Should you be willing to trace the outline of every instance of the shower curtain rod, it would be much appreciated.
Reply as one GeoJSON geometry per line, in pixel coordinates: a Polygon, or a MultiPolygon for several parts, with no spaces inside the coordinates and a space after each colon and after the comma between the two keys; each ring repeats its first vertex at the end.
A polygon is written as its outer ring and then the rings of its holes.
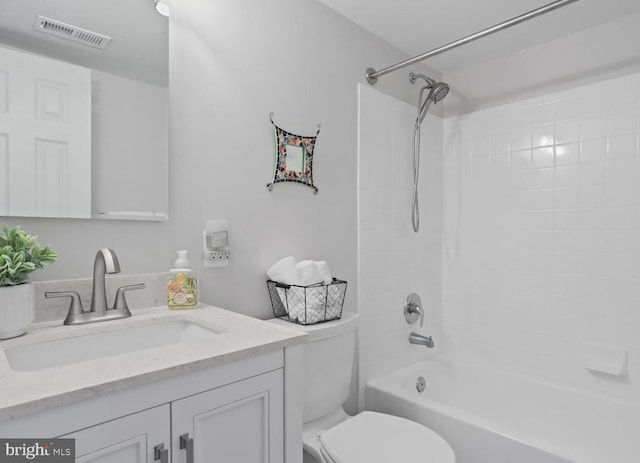
{"type": "Polygon", "coordinates": [[[375,85],[379,77],[413,64],[445,52],[507,28],[567,5],[579,0],[558,0],[551,3],[490,27],[483,30],[424,53],[396,64],[377,71],[373,68],[368,68],[366,72],[366,79],[370,85],[375,85]]]}

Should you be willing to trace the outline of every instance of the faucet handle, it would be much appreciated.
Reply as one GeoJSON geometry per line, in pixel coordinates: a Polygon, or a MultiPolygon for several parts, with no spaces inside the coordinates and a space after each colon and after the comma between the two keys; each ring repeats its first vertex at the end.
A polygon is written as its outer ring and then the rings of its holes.
{"type": "Polygon", "coordinates": [[[114,302],[113,309],[117,310],[118,309],[122,309],[128,311],[128,307],[125,296],[125,293],[132,290],[137,290],[145,288],[145,283],[140,283],[138,284],[126,285],[121,287],[117,289],[114,302]]]}
{"type": "Polygon", "coordinates": [[[419,317],[420,321],[420,325],[422,328],[424,321],[424,311],[422,307],[422,303],[420,298],[416,293],[411,293],[407,298],[404,307],[404,313],[407,323],[412,324],[416,322],[419,317]]]}
{"type": "Polygon", "coordinates": [[[45,294],[45,298],[61,298],[66,297],[70,298],[69,310],[66,318],[63,324],[68,324],[75,316],[84,313],[84,311],[79,293],[75,291],[46,291],[45,294]]]}

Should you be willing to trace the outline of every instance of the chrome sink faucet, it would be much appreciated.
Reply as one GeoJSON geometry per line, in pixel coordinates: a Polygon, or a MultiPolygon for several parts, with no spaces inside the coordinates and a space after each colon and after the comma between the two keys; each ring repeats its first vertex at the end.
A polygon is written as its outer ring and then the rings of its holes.
{"type": "Polygon", "coordinates": [[[105,282],[105,274],[111,274],[120,273],[120,267],[118,259],[114,251],[108,248],[101,248],[96,254],[94,262],[93,277],[93,283],[91,303],[89,312],[94,312],[102,315],[107,309],[105,282]]]}
{"type": "Polygon", "coordinates": [[[69,297],[70,301],[69,311],[64,321],[65,325],[83,324],[130,317],[131,315],[125,297],[127,291],[146,288],[144,283],[123,286],[118,289],[115,296],[113,308],[108,308],[106,300],[105,279],[106,274],[120,273],[120,266],[115,252],[107,248],[102,248],[97,252],[94,263],[92,294],[90,307],[88,311],[84,311],[79,293],[75,291],[51,292],[46,292],[44,297],[49,298],[69,297]]]}

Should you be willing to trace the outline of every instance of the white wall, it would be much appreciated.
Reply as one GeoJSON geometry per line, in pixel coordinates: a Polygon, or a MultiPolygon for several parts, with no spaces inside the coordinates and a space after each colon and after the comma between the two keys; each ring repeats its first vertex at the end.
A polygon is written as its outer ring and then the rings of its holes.
{"type": "Polygon", "coordinates": [[[445,120],[444,169],[443,317],[446,352],[563,385],[637,401],[640,396],[640,285],[640,241],[638,137],[638,113],[640,74],[635,74],[445,120]],[[625,347],[629,352],[629,377],[619,378],[590,373],[583,368],[585,345],[593,343],[625,347]]]}
{"type": "Polygon", "coordinates": [[[441,341],[441,265],[443,120],[429,113],[422,126],[419,192],[420,216],[420,231],[414,234],[411,224],[412,170],[412,132],[417,112],[416,107],[366,86],[359,86],[359,131],[358,164],[359,201],[358,220],[359,253],[358,258],[358,311],[360,315],[360,384],[363,388],[366,381],[402,367],[436,352],[441,341]],[[406,298],[412,291],[421,297],[425,311],[424,326],[410,325],[405,321],[403,309],[406,298]],[[408,336],[411,331],[433,336],[436,346],[433,350],[409,344],[408,336]]]}
{"type": "MultiPolygon", "coordinates": [[[[19,224],[61,253],[57,263],[33,274],[34,281],[90,276],[96,249],[107,246],[117,251],[124,274],[164,272],[172,266],[176,249],[188,249],[201,276],[201,296],[204,301],[263,318],[272,316],[265,284],[265,269],[280,257],[291,254],[299,258],[327,259],[336,275],[350,281],[345,309],[355,311],[357,246],[356,216],[357,82],[363,82],[366,67],[388,65],[406,58],[403,54],[314,0],[283,0],[272,2],[253,0],[214,2],[206,0],[181,0],[172,5],[170,32],[170,223],[33,219],[4,219],[10,225],[19,224]],[[320,192],[315,197],[309,188],[296,184],[277,184],[271,193],[266,188],[273,171],[274,151],[273,132],[267,115],[274,110],[276,121],[286,129],[304,134],[315,133],[317,123],[323,123],[315,151],[314,178],[320,192]],[[231,265],[227,268],[203,270],[200,258],[202,228],[204,220],[223,218],[230,220],[231,265]]],[[[381,78],[377,87],[406,100],[414,100],[416,89],[407,83],[408,71],[381,78]]]]}

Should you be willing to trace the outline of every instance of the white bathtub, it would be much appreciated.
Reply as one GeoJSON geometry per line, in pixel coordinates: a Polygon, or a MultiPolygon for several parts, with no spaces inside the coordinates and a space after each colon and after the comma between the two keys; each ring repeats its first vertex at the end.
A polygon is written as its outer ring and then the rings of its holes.
{"type": "Polygon", "coordinates": [[[366,387],[366,409],[402,416],[424,424],[437,432],[450,443],[460,463],[640,463],[640,404],[613,400],[606,397],[552,385],[490,369],[457,362],[447,357],[439,357],[370,382],[366,387]],[[427,388],[421,394],[415,389],[418,376],[424,376],[427,388]]]}

